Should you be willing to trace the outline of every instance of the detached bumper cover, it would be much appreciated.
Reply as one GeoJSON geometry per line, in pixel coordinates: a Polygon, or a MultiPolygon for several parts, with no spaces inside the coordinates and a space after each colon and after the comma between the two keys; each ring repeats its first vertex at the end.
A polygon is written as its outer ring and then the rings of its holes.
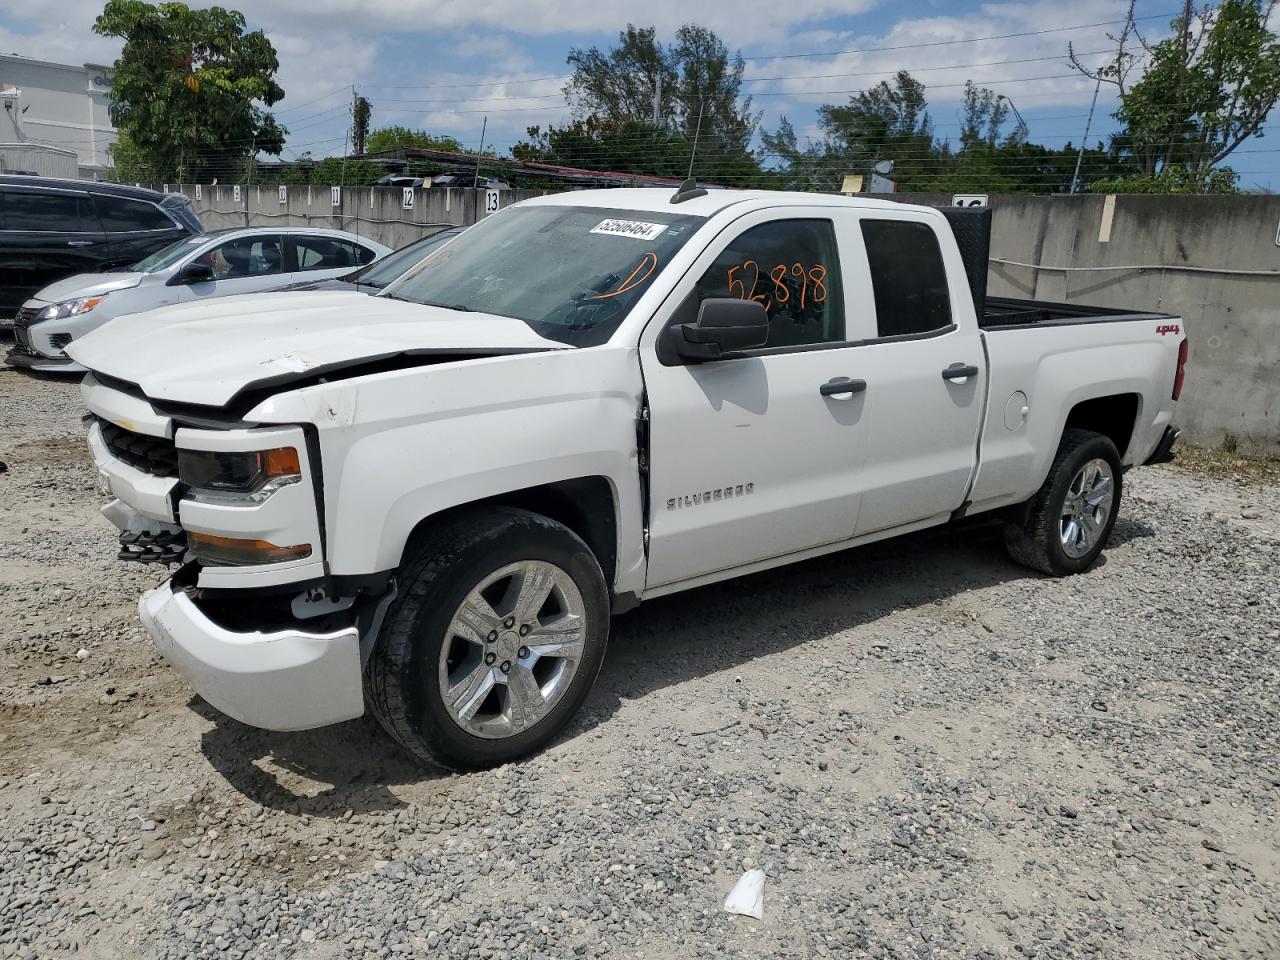
{"type": "Polygon", "coordinates": [[[352,719],[364,713],[358,631],[354,626],[331,633],[311,633],[300,630],[240,633],[223,628],[207,618],[184,592],[175,592],[169,582],[144,594],[139,605],[140,619],[156,645],[203,698],[220,711],[245,724],[271,730],[302,730],[352,719]]]}

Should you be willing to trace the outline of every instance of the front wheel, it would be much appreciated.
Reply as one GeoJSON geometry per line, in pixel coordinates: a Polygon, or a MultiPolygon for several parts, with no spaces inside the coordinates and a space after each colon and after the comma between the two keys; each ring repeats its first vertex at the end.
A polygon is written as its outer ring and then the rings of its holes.
{"type": "Polygon", "coordinates": [[[1109,539],[1117,517],[1123,482],[1119,454],[1110,438],[1092,432],[1073,428],[1066,430],[1049,473],[1040,489],[1005,525],[1006,548],[1014,561],[1055,577],[1082,572],[1096,561],[1109,539]]]}
{"type": "Polygon", "coordinates": [[[545,746],[570,720],[586,698],[602,664],[608,635],[609,599],[602,571],[587,545],[563,525],[527,511],[498,507],[486,513],[448,521],[410,549],[400,573],[401,595],[388,612],[385,628],[365,669],[366,698],[373,713],[392,736],[421,759],[451,768],[479,768],[508,762],[545,746]]]}

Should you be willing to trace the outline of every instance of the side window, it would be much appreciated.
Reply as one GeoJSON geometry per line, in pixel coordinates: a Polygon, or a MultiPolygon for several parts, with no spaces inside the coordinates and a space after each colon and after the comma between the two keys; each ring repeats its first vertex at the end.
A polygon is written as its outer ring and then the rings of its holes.
{"type": "Polygon", "coordinates": [[[61,232],[96,232],[100,229],[94,216],[92,205],[87,195],[15,191],[6,191],[0,197],[0,228],[15,231],[61,232]]]}
{"type": "Polygon", "coordinates": [[[279,236],[259,237],[238,238],[228,241],[201,255],[199,259],[209,264],[213,271],[215,280],[234,279],[277,274],[281,271],[282,255],[282,242],[279,236]]]}
{"type": "Polygon", "coordinates": [[[764,304],[771,324],[767,348],[843,341],[845,337],[844,301],[840,278],[838,252],[832,223],[824,219],[780,220],[750,228],[733,240],[696,284],[697,298],[730,297],[753,300],[764,304]]]}
{"type": "Polygon", "coordinates": [[[372,251],[351,242],[335,238],[319,236],[300,236],[295,239],[298,270],[317,270],[338,269],[362,265],[372,259],[372,251]]]}
{"type": "Polygon", "coordinates": [[[108,232],[132,232],[176,229],[174,222],[154,204],[145,201],[106,195],[96,195],[93,200],[103,227],[108,232]]]}
{"type": "Polygon", "coordinates": [[[952,323],[946,271],[936,233],[925,223],[904,221],[862,220],[861,227],[869,263],[876,310],[878,336],[883,337],[932,332],[952,323]]]}

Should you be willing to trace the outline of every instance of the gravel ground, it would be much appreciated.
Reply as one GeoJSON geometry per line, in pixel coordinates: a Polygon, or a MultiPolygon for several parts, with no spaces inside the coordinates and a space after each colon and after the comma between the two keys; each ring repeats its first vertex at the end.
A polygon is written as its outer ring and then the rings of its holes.
{"type": "Polygon", "coordinates": [[[1049,581],[1010,564],[988,529],[912,537],[654,602],[616,621],[610,656],[586,711],[550,751],[492,772],[448,777],[422,771],[365,720],[304,734],[266,734],[225,719],[198,700],[154,652],[135,621],[136,596],[160,574],[116,562],[79,427],[75,385],[0,371],[0,461],[0,750],[0,957],[184,958],[201,957],[841,957],[1280,957],[1280,487],[1274,478],[1244,482],[1166,467],[1135,471],[1107,560],[1084,577],[1049,581]],[[763,921],[725,915],[720,905],[735,880],[752,865],[767,872],[763,921]]]}

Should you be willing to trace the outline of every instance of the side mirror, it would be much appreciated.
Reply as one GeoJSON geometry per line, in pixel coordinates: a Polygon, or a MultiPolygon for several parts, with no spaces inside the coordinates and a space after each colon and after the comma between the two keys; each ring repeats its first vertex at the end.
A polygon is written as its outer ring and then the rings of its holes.
{"type": "Polygon", "coordinates": [[[180,271],[175,279],[178,284],[187,285],[214,281],[215,277],[212,267],[206,263],[198,260],[187,264],[180,271]]]}
{"type": "Polygon", "coordinates": [[[688,363],[697,363],[722,359],[735,352],[765,346],[771,329],[764,305],[756,301],[733,298],[709,298],[701,302],[695,323],[678,324],[667,329],[677,357],[688,363]]]}

